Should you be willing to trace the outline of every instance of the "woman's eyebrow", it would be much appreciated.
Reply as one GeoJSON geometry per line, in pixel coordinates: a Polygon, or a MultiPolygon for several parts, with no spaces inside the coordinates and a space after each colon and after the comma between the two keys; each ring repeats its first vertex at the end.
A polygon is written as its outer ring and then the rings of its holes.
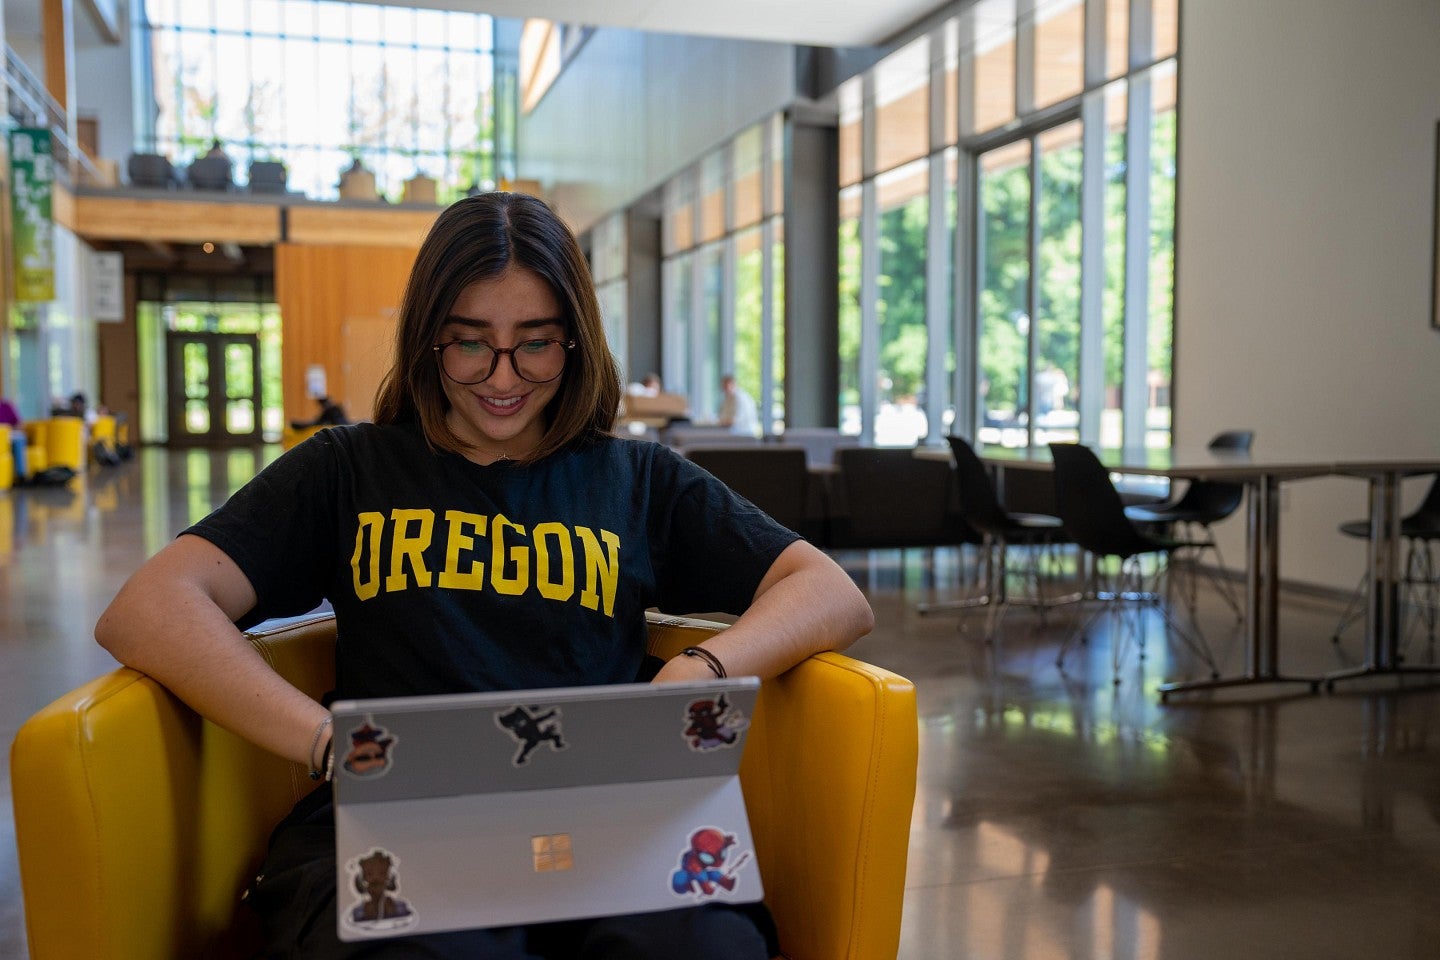
{"type": "MultiPolygon", "coordinates": [[[[456,325],[480,329],[493,329],[495,325],[492,321],[455,315],[449,315],[444,322],[444,325],[456,325]]],[[[557,318],[538,318],[520,321],[515,325],[521,329],[532,329],[550,326],[564,326],[563,319],[557,318]]]]}

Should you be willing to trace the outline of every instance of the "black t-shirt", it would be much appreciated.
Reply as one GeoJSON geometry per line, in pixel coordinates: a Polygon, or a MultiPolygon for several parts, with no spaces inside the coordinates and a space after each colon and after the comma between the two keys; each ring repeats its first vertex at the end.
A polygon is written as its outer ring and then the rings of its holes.
{"type": "Polygon", "coordinates": [[[704,611],[743,612],[773,560],[797,537],[698,467],[657,443],[617,438],[585,440],[538,463],[478,465],[456,454],[431,452],[417,424],[365,424],[327,429],[282,455],[211,515],[184,532],[202,536],[226,552],[247,576],[260,600],[242,623],[306,612],[328,598],[338,618],[337,696],[351,698],[632,682],[639,672],[646,645],[645,609],[677,613],[704,611]]]}

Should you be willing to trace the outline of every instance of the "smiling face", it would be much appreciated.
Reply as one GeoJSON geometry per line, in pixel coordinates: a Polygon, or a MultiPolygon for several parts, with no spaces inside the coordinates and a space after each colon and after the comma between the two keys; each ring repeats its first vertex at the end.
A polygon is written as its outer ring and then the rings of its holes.
{"type": "MultiPolygon", "coordinates": [[[[488,464],[502,458],[520,458],[539,447],[546,431],[544,412],[559,390],[565,374],[547,383],[531,383],[518,375],[511,354],[500,355],[493,373],[480,384],[462,385],[441,373],[440,378],[449,407],[445,420],[453,433],[466,447],[465,455],[474,462],[488,464]]],[[[549,284],[532,270],[513,264],[497,277],[472,283],[461,291],[436,337],[436,345],[456,340],[481,341],[492,347],[507,350],[529,340],[566,337],[567,330],[562,309],[549,284]]]]}

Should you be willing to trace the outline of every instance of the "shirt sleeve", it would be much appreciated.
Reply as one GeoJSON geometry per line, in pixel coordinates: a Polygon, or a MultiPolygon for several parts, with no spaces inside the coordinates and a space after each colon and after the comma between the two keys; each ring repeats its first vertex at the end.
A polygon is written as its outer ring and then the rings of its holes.
{"type": "Polygon", "coordinates": [[[257,606],[239,621],[242,628],[270,617],[299,615],[313,609],[327,596],[334,573],[336,530],[337,455],[333,438],[325,430],[283,454],[207,517],[182,532],[205,538],[227,554],[248,578],[257,596],[257,606]]]}
{"type": "Polygon", "coordinates": [[[780,524],[704,470],[666,448],[658,448],[651,469],[651,552],[659,592],[658,605],[663,613],[723,612],[738,615],[747,610],[762,579],[781,552],[801,536],[780,524]]]}

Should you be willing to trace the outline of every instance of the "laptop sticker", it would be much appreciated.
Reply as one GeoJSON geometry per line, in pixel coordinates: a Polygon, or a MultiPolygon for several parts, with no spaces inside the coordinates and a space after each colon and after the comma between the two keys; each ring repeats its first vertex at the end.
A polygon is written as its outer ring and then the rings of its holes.
{"type": "Polygon", "coordinates": [[[353,776],[366,779],[381,776],[389,770],[391,763],[391,749],[399,740],[383,727],[376,727],[368,719],[362,726],[349,731],[350,746],[342,762],[342,768],[353,776]]]}
{"type": "Polygon", "coordinates": [[[689,848],[681,853],[679,869],[671,875],[671,888],[675,894],[684,896],[693,894],[697,900],[712,896],[720,890],[733,891],[737,883],[737,873],[750,859],[750,851],[741,852],[726,869],[725,860],[732,853],[730,849],[736,842],[735,836],[714,827],[703,827],[691,835],[689,848]]]}
{"type": "Polygon", "coordinates": [[[528,762],[532,752],[542,744],[548,743],[553,751],[566,749],[559,723],[561,713],[558,708],[551,708],[542,713],[539,706],[528,708],[518,705],[503,713],[495,713],[494,718],[497,725],[511,735],[521,746],[511,763],[517,767],[528,762]]]}
{"type": "Polygon", "coordinates": [[[748,718],[737,708],[731,706],[726,695],[722,693],[716,700],[704,699],[691,702],[686,709],[684,735],[692,751],[703,752],[719,748],[733,747],[740,740],[740,734],[748,725],[748,718]]]}
{"type": "Polygon", "coordinates": [[[375,848],[367,855],[347,862],[354,892],[360,897],[341,918],[347,928],[357,933],[370,935],[389,934],[405,929],[417,923],[418,916],[408,902],[399,896],[399,858],[380,848],[375,848]]]}

